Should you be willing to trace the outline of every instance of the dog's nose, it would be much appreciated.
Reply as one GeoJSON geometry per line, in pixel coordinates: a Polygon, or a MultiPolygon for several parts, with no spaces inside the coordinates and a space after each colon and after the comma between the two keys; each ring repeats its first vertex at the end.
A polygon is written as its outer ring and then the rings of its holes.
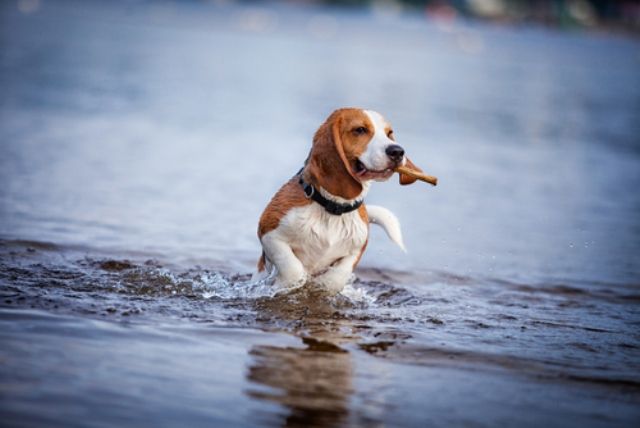
{"type": "Polygon", "coordinates": [[[386,147],[385,151],[388,156],[391,160],[395,162],[399,162],[401,161],[404,154],[404,150],[401,146],[394,144],[393,144],[386,147]]]}

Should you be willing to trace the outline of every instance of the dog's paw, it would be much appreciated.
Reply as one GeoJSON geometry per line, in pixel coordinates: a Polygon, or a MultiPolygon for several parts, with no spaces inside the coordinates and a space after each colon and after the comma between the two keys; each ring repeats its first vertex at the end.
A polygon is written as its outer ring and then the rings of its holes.
{"type": "Polygon", "coordinates": [[[285,277],[281,275],[277,276],[274,282],[274,288],[276,288],[278,294],[288,292],[296,289],[301,287],[305,285],[308,279],[308,275],[304,272],[303,272],[295,276],[289,276],[285,277]]]}
{"type": "Polygon", "coordinates": [[[327,290],[330,294],[334,295],[340,293],[348,283],[352,281],[354,277],[353,272],[349,270],[334,269],[330,269],[319,275],[313,279],[313,282],[327,290]]]}

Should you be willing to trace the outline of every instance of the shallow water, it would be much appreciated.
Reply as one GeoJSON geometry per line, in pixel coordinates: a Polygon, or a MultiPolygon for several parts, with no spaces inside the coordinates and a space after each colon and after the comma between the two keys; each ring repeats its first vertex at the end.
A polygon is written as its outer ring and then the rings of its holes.
{"type": "Polygon", "coordinates": [[[254,7],[192,3],[144,3],[42,2],[35,13],[21,13],[12,2],[0,4],[0,290],[0,413],[9,426],[88,426],[202,426],[454,426],[628,426],[640,420],[640,250],[640,44],[614,36],[557,33],[535,28],[517,29],[429,23],[418,17],[286,6],[254,7]],[[389,207],[401,220],[409,253],[401,253],[375,228],[354,284],[337,298],[309,288],[276,297],[267,285],[248,280],[260,250],[255,234],[257,218],[274,191],[301,166],[316,127],[334,107],[357,104],[381,111],[394,123],[395,132],[414,162],[440,178],[440,186],[399,188],[394,181],[374,186],[367,201],[389,207]]]}

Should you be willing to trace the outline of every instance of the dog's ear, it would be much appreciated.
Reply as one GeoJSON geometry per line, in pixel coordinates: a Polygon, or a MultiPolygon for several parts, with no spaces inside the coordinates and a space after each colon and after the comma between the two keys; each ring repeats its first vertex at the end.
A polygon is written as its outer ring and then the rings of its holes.
{"type": "Polygon", "coordinates": [[[333,142],[336,150],[342,162],[344,169],[358,186],[361,192],[362,188],[360,182],[356,177],[348,160],[345,151],[344,145],[344,141],[342,137],[342,133],[343,119],[342,115],[339,110],[334,118],[331,125],[333,137],[333,142]]]}
{"type": "MultiPolygon", "coordinates": [[[[418,180],[417,179],[405,174],[400,173],[399,176],[400,176],[399,181],[401,185],[408,185],[413,183],[418,180]]],[[[405,157],[406,162],[405,162],[404,166],[408,168],[419,172],[423,172],[420,168],[415,165],[408,157],[405,157]]]]}
{"type": "Polygon", "coordinates": [[[314,136],[313,145],[307,163],[308,172],[316,182],[331,194],[347,199],[353,199],[362,193],[362,185],[355,177],[346,157],[341,136],[342,117],[340,109],[333,113],[319,128],[314,136]]]}

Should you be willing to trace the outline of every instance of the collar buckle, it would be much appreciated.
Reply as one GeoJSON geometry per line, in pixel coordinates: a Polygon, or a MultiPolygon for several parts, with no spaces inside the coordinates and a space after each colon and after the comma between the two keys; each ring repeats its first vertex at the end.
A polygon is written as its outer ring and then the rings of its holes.
{"type": "Polygon", "coordinates": [[[313,196],[315,192],[315,187],[307,183],[304,183],[301,179],[301,184],[303,188],[303,192],[305,196],[307,199],[311,199],[313,196]]]}

